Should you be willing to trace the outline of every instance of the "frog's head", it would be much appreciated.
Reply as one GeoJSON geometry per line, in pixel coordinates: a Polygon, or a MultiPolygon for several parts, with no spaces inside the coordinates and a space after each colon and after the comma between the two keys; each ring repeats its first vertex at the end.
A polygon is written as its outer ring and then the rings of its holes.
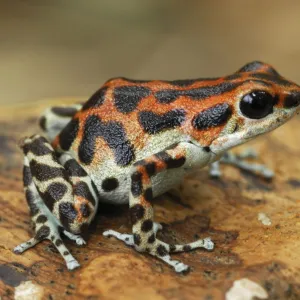
{"type": "Polygon", "coordinates": [[[220,154],[229,149],[270,131],[280,126],[296,114],[300,112],[300,86],[280,76],[270,65],[259,62],[253,62],[246,65],[232,76],[232,80],[237,83],[237,86],[226,98],[222,99],[223,105],[228,106],[228,118],[226,124],[219,135],[212,143],[210,147],[213,153],[220,154]]]}

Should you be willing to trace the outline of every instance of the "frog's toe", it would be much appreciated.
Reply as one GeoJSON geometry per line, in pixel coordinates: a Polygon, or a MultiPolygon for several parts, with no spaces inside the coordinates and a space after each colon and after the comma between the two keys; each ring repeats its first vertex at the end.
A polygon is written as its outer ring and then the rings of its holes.
{"type": "Polygon", "coordinates": [[[158,231],[163,229],[163,227],[160,223],[154,222],[153,223],[153,230],[156,234],[157,232],[158,231]]]}
{"type": "Polygon", "coordinates": [[[70,271],[80,267],[80,265],[77,260],[73,259],[74,260],[71,260],[67,262],[67,267],[69,271],[70,269],[70,271]]]}
{"type": "Polygon", "coordinates": [[[219,161],[217,161],[213,163],[210,166],[209,173],[212,178],[216,178],[217,179],[221,177],[222,175],[222,173],[220,169],[220,165],[219,161]]]}
{"type": "Polygon", "coordinates": [[[79,236],[76,240],[76,244],[79,245],[85,245],[86,243],[84,239],[80,237],[79,236]]]}
{"type": "MultiPolygon", "coordinates": [[[[137,233],[133,234],[128,234],[120,233],[116,231],[112,230],[108,230],[102,233],[107,237],[114,237],[122,241],[127,245],[135,248],[136,251],[141,252],[146,252],[162,260],[169,265],[172,266],[177,273],[185,273],[189,271],[189,266],[177,260],[173,260],[170,256],[170,253],[179,252],[185,252],[193,250],[197,248],[204,248],[208,250],[212,250],[214,248],[214,244],[209,237],[204,239],[198,240],[194,242],[186,244],[178,245],[174,245],[168,244],[156,238],[155,232],[149,235],[142,235],[137,233]]],[[[157,224],[157,228],[163,227],[157,223],[153,224],[157,224]]],[[[155,229],[155,226],[152,227],[155,229]]]]}
{"type": "Polygon", "coordinates": [[[206,237],[203,241],[203,248],[207,249],[208,250],[213,250],[214,248],[214,244],[209,236],[207,239],[206,237]]]}
{"type": "Polygon", "coordinates": [[[269,169],[265,167],[266,168],[263,168],[261,172],[262,172],[262,176],[267,179],[272,179],[275,175],[274,171],[269,169]]]}
{"type": "Polygon", "coordinates": [[[106,237],[114,237],[118,239],[119,240],[123,241],[126,245],[130,246],[134,246],[134,238],[133,234],[126,234],[120,233],[116,231],[112,230],[106,230],[108,231],[104,231],[103,234],[106,237]]]}
{"type": "MultiPolygon", "coordinates": [[[[258,164],[250,161],[246,161],[246,159],[255,159],[258,157],[257,153],[250,149],[245,151],[240,154],[234,154],[230,152],[225,153],[223,157],[219,160],[223,164],[228,164],[245,171],[262,176],[264,178],[270,180],[275,176],[274,172],[263,164],[258,164]]],[[[211,165],[210,174],[211,176],[216,177],[221,177],[219,176],[213,176],[213,173],[220,173],[220,170],[218,162],[216,162],[211,165]]]]}
{"type": "Polygon", "coordinates": [[[176,263],[174,267],[174,268],[177,273],[184,273],[189,272],[190,268],[189,266],[184,264],[184,263],[178,261],[177,265],[176,263]]]}
{"type": "Polygon", "coordinates": [[[157,256],[161,259],[166,263],[172,267],[173,267],[176,273],[185,273],[185,274],[189,272],[190,271],[190,267],[189,266],[185,264],[180,261],[171,259],[171,258],[169,254],[165,254],[165,255],[161,257],[157,256]]]}
{"type": "Polygon", "coordinates": [[[37,239],[33,238],[30,239],[26,242],[22,243],[14,248],[13,251],[16,254],[20,254],[27,250],[28,249],[36,245],[39,241],[37,239]]]}
{"type": "Polygon", "coordinates": [[[63,231],[63,232],[65,236],[66,236],[70,239],[75,241],[77,245],[85,245],[86,243],[85,241],[80,235],[74,234],[66,230],[63,231]]]}

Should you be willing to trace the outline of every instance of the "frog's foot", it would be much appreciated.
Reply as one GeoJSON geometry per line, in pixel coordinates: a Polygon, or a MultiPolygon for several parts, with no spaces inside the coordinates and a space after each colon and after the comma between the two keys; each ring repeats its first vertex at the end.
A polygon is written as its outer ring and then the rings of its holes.
{"type": "MultiPolygon", "coordinates": [[[[36,235],[32,238],[30,239],[26,242],[20,244],[13,249],[14,253],[19,254],[23,253],[25,251],[34,246],[38,243],[45,239],[47,239],[51,240],[54,245],[61,255],[65,260],[68,270],[72,270],[79,267],[80,266],[76,259],[72,256],[62,241],[58,232],[58,230],[54,229],[52,225],[45,222],[45,223],[39,226],[37,226],[36,235]]],[[[40,218],[44,217],[43,215],[39,215],[40,218]]]]}
{"type": "Polygon", "coordinates": [[[72,270],[80,266],[76,259],[72,255],[67,248],[61,239],[60,235],[58,231],[58,225],[54,224],[42,213],[38,212],[39,213],[31,218],[36,225],[36,230],[35,228],[36,233],[34,237],[30,239],[26,242],[20,244],[13,249],[14,253],[19,254],[34,246],[38,243],[45,239],[50,240],[59,252],[64,259],[69,270],[72,270]]]}
{"type": "Polygon", "coordinates": [[[114,237],[124,242],[126,245],[134,247],[139,252],[146,252],[162,260],[174,268],[176,272],[180,273],[182,272],[186,272],[189,270],[189,266],[177,260],[171,259],[169,253],[181,252],[185,252],[193,250],[199,248],[204,248],[208,250],[212,250],[214,248],[214,244],[210,238],[201,239],[194,242],[189,243],[180,245],[181,244],[168,244],[157,239],[154,232],[149,236],[145,235],[133,234],[123,234],[113,230],[108,230],[103,233],[104,236],[109,237],[114,237]]]}
{"type": "MultiPolygon", "coordinates": [[[[103,232],[103,235],[107,237],[113,236],[120,240],[121,240],[129,246],[133,246],[134,244],[133,239],[133,235],[131,234],[123,234],[113,230],[108,230],[103,232]]],[[[153,231],[155,235],[158,231],[163,229],[163,227],[160,223],[154,222],[153,223],[153,231]]]]}
{"type": "Polygon", "coordinates": [[[35,246],[36,244],[40,242],[40,241],[34,238],[29,239],[27,242],[21,243],[21,244],[17,246],[13,249],[14,253],[19,254],[23,253],[25,251],[30,248],[35,246]]]}
{"type": "Polygon", "coordinates": [[[77,245],[85,245],[86,243],[84,239],[79,235],[74,234],[68,231],[64,230],[63,232],[65,236],[66,236],[70,239],[75,241],[77,245]]]}
{"type": "Polygon", "coordinates": [[[258,157],[257,153],[252,149],[248,149],[243,152],[237,155],[230,152],[225,153],[225,155],[218,161],[211,164],[210,171],[210,176],[216,178],[220,178],[222,174],[220,167],[220,163],[224,164],[228,164],[236,167],[242,170],[250,172],[256,174],[258,174],[266,179],[271,180],[274,176],[274,172],[265,166],[261,164],[251,163],[244,160],[247,159],[254,159],[258,157]]]}
{"type": "Polygon", "coordinates": [[[130,210],[130,214],[132,225],[132,234],[124,234],[111,230],[104,232],[104,236],[112,236],[124,242],[128,245],[134,247],[136,251],[148,253],[160,259],[169,265],[173,267],[175,271],[179,273],[188,271],[190,267],[181,262],[172,259],[170,254],[174,252],[184,252],[193,250],[197,248],[204,248],[209,250],[213,249],[214,245],[212,241],[208,238],[187,244],[179,245],[174,245],[168,244],[160,240],[156,236],[156,232],[162,227],[153,221],[153,209],[151,203],[153,199],[153,187],[150,179],[153,176],[168,169],[180,168],[185,164],[186,158],[186,153],[187,149],[185,144],[179,144],[170,149],[165,150],[150,156],[134,164],[131,175],[131,185],[129,198],[130,210]]]}

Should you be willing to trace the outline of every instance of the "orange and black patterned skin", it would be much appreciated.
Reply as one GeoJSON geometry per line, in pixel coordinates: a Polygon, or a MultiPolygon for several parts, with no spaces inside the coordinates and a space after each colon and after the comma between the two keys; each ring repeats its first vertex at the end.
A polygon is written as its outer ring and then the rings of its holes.
{"type": "MultiPolygon", "coordinates": [[[[197,167],[203,167],[217,160],[229,149],[276,128],[284,123],[299,111],[300,99],[300,87],[277,73],[270,65],[260,62],[251,62],[233,74],[225,77],[188,80],[166,81],[141,81],[122,78],[115,78],[108,81],[84,104],[50,109],[41,119],[41,126],[49,136],[49,141],[36,135],[24,141],[25,166],[24,179],[27,200],[32,211],[36,210],[36,219],[42,215],[51,223],[49,212],[54,216],[56,224],[38,226],[37,235],[33,243],[43,238],[49,238],[56,244],[57,234],[50,234],[54,226],[64,228],[68,235],[77,234],[90,223],[94,216],[99,200],[116,204],[129,202],[134,234],[123,234],[110,230],[104,233],[107,236],[114,236],[128,244],[134,246],[137,251],[147,252],[161,259],[173,267],[178,272],[186,271],[189,267],[170,258],[170,252],[186,251],[200,247],[212,250],[213,244],[209,238],[185,245],[169,245],[156,238],[156,231],[161,227],[153,222],[152,198],[165,192],[180,181],[187,172],[197,167]]],[[[69,261],[65,257],[69,270],[80,265],[69,261]]],[[[26,250],[21,247],[18,252],[26,250]]]]}

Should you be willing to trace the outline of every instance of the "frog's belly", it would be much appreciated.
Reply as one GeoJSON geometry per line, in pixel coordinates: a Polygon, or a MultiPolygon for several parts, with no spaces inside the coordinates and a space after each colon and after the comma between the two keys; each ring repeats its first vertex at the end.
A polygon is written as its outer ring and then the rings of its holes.
{"type": "MultiPolygon", "coordinates": [[[[115,190],[108,192],[104,192],[102,188],[101,189],[101,184],[102,180],[100,178],[96,179],[94,177],[94,181],[99,190],[100,202],[115,204],[119,205],[128,203],[129,201],[130,182],[129,178],[127,174],[122,174],[115,178],[119,181],[119,186],[115,190]]],[[[183,168],[179,169],[168,170],[160,173],[151,178],[153,194],[154,197],[158,196],[166,192],[176,185],[180,184],[181,181],[186,172],[183,168]]]]}

